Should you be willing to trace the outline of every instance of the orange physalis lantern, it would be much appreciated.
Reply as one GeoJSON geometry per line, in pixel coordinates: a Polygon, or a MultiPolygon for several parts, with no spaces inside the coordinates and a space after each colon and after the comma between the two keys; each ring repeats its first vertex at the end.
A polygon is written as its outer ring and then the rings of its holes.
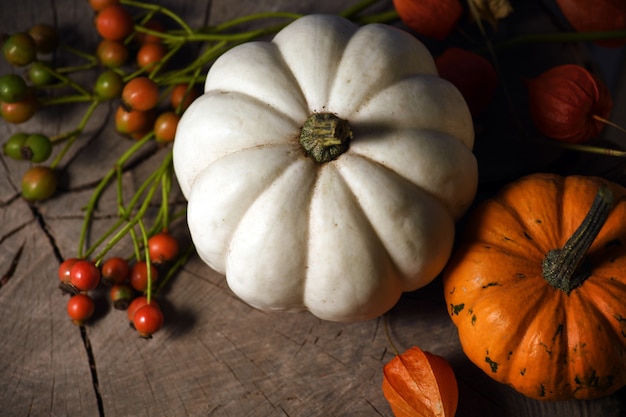
{"type": "Polygon", "coordinates": [[[413,347],[402,354],[398,355],[384,366],[383,393],[396,417],[453,417],[456,411],[458,403],[458,388],[456,378],[450,365],[444,358],[424,351],[417,347],[413,347]]]}

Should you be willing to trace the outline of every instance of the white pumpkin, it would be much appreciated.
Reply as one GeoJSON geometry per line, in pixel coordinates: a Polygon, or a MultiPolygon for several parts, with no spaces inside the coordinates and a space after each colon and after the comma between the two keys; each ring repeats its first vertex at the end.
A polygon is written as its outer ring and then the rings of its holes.
{"type": "Polygon", "coordinates": [[[438,77],[431,54],[416,38],[396,28],[380,24],[358,25],[334,15],[307,15],[284,27],[271,42],[260,41],[243,44],[223,54],[208,71],[204,93],[186,110],[179,124],[174,144],[174,167],[180,186],[188,202],[188,226],[198,254],[211,268],[225,275],[232,292],[251,305],[264,310],[308,310],[320,318],[333,321],[355,321],[375,318],[394,306],[403,292],[415,290],[431,282],[441,272],[451,253],[456,221],[474,200],[477,184],[477,163],[472,151],[474,137],[473,122],[464,99],[453,85],[438,77]]]}

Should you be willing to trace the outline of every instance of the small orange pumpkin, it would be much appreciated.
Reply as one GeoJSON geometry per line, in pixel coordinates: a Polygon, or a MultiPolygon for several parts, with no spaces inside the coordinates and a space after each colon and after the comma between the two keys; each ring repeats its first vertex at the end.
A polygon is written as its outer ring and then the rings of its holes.
{"type": "Polygon", "coordinates": [[[454,371],[448,362],[442,357],[422,350],[415,346],[402,353],[397,355],[383,367],[384,376],[382,386],[383,393],[396,417],[454,417],[458,403],[458,387],[454,371]]]}
{"type": "Polygon", "coordinates": [[[469,359],[493,379],[509,385],[526,396],[540,400],[590,399],[609,395],[626,384],[626,215],[625,188],[597,177],[532,174],[506,186],[497,196],[479,205],[467,218],[467,225],[443,275],[445,296],[451,318],[457,327],[463,349],[469,359]]]}

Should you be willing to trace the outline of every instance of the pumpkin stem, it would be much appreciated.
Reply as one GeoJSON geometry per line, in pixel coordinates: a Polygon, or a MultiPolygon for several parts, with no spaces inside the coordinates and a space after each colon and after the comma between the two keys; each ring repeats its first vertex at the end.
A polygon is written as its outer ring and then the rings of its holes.
{"type": "Polygon", "coordinates": [[[313,113],[304,124],[301,130],[300,139],[300,143],[308,154],[318,163],[328,162],[336,158],[348,150],[349,143],[353,136],[352,131],[347,121],[331,113],[313,113]]]}
{"type": "Polygon", "coordinates": [[[611,211],[613,203],[613,195],[609,187],[603,184],[598,191],[590,209],[583,221],[562,248],[549,251],[543,263],[543,277],[554,287],[563,291],[568,294],[583,283],[591,274],[591,269],[587,263],[583,262],[586,253],[602,228],[611,211]]]}

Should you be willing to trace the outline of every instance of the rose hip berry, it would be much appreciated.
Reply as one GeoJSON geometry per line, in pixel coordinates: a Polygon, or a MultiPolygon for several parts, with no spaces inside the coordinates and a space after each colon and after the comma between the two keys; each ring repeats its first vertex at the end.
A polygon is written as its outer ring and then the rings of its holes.
{"type": "Polygon", "coordinates": [[[32,36],[25,32],[17,32],[8,36],[2,45],[2,51],[7,62],[13,65],[20,67],[26,66],[35,60],[36,56],[37,48],[36,44],[32,36]]]}
{"type": "Polygon", "coordinates": [[[68,300],[67,307],[67,315],[71,318],[73,323],[80,326],[84,324],[93,314],[95,310],[95,304],[93,300],[89,295],[83,293],[74,295],[68,300]]]}
{"type": "Polygon", "coordinates": [[[36,163],[42,162],[48,159],[52,153],[53,147],[51,140],[45,135],[41,134],[32,134],[27,137],[23,144],[21,152],[23,159],[36,163]]]}
{"type": "Polygon", "coordinates": [[[70,268],[70,283],[79,291],[88,291],[96,288],[100,283],[101,277],[100,270],[96,267],[94,263],[88,260],[79,260],[70,268]]]}
{"type": "MultiPolygon", "coordinates": [[[[142,307],[147,304],[147,296],[138,296],[131,301],[126,311],[128,320],[132,328],[134,328],[133,321],[134,315],[138,309],[142,307]]],[[[151,300],[151,304],[157,304],[155,300],[151,300]]]]}
{"type": "Polygon", "coordinates": [[[148,131],[152,128],[154,121],[154,111],[146,111],[132,110],[128,111],[121,105],[119,105],[115,115],[115,127],[118,132],[125,135],[132,135],[138,133],[143,133],[148,131]]]}
{"type": "Polygon", "coordinates": [[[15,103],[23,100],[26,96],[28,91],[28,87],[25,80],[17,74],[10,73],[0,76],[0,100],[6,103],[15,103]]]}
{"type": "Polygon", "coordinates": [[[153,109],[157,105],[159,97],[159,87],[154,81],[147,77],[141,76],[132,79],[125,85],[122,91],[122,99],[123,105],[132,110],[145,111],[153,109]]]}
{"type": "Polygon", "coordinates": [[[48,62],[42,61],[34,61],[28,68],[27,75],[29,80],[34,86],[39,87],[45,87],[53,84],[57,79],[53,72],[52,64],[48,62]]]}
{"type": "Polygon", "coordinates": [[[111,257],[104,262],[101,266],[101,273],[103,282],[108,285],[117,285],[125,283],[128,279],[130,275],[130,267],[128,261],[120,257],[111,257]]]}
{"type": "Polygon", "coordinates": [[[164,58],[167,53],[167,48],[161,43],[156,43],[146,43],[141,46],[137,52],[136,61],[139,67],[149,71],[153,69],[164,58]]]}
{"type": "Polygon", "coordinates": [[[108,68],[117,68],[123,65],[126,61],[128,59],[129,53],[128,47],[123,43],[118,41],[103,39],[99,44],[96,50],[96,56],[102,65],[108,68]]]}
{"type": "Polygon", "coordinates": [[[153,334],[160,330],[162,328],[164,321],[164,316],[160,309],[156,304],[150,303],[139,308],[135,313],[133,317],[133,323],[134,327],[142,338],[151,338],[153,334]]]}
{"type": "Polygon", "coordinates": [[[107,100],[116,98],[120,96],[123,88],[123,80],[121,75],[116,72],[112,70],[106,70],[99,75],[95,83],[94,90],[98,97],[102,98],[107,100]]]}
{"type": "Polygon", "coordinates": [[[22,149],[26,140],[30,136],[26,133],[18,132],[11,135],[3,145],[3,153],[7,156],[13,159],[18,160],[22,160],[22,149]]]}
{"type": "Polygon", "coordinates": [[[55,170],[46,166],[34,166],[25,173],[22,179],[22,195],[26,200],[33,201],[40,201],[50,198],[55,193],[57,185],[57,180],[55,170]]]}
{"type": "MultiPolygon", "coordinates": [[[[136,290],[140,292],[146,291],[148,286],[148,272],[147,263],[144,261],[137,261],[131,269],[130,281],[130,285],[136,290]]],[[[150,263],[150,276],[152,283],[157,282],[158,278],[158,271],[154,265],[150,263]]]]}
{"type": "Polygon", "coordinates": [[[62,283],[71,283],[71,267],[81,259],[75,258],[68,258],[61,263],[58,269],[58,274],[59,278],[62,283]]]}
{"type": "Polygon", "coordinates": [[[101,9],[97,14],[95,20],[96,29],[102,38],[106,39],[119,41],[122,40],[131,34],[134,28],[133,17],[127,8],[118,4],[111,4],[101,9]]]}
{"type": "Polygon", "coordinates": [[[38,23],[30,28],[27,33],[31,36],[35,43],[36,51],[44,54],[51,53],[56,49],[59,43],[59,35],[57,29],[54,27],[45,23],[38,23]]]}
{"type": "Polygon", "coordinates": [[[177,239],[165,231],[151,236],[148,241],[148,247],[150,258],[154,263],[163,263],[175,259],[179,251],[179,245],[177,239]]]}
{"type": "Polygon", "coordinates": [[[174,86],[170,94],[170,103],[173,109],[174,109],[178,112],[182,112],[187,109],[192,102],[200,95],[198,88],[194,85],[190,85],[182,83],[174,86]]]}
{"type": "Polygon", "coordinates": [[[154,126],[155,139],[158,143],[162,144],[166,144],[174,141],[176,132],[180,118],[177,114],[171,111],[167,111],[160,114],[155,121],[154,126]]]}
{"type": "Polygon", "coordinates": [[[14,124],[20,124],[30,120],[40,107],[40,103],[36,96],[29,91],[23,99],[14,103],[0,102],[0,114],[5,121],[14,124]]]}
{"type": "Polygon", "coordinates": [[[113,307],[118,310],[126,310],[133,298],[134,292],[130,286],[126,284],[118,284],[111,287],[109,291],[109,296],[113,304],[113,307]]]}

